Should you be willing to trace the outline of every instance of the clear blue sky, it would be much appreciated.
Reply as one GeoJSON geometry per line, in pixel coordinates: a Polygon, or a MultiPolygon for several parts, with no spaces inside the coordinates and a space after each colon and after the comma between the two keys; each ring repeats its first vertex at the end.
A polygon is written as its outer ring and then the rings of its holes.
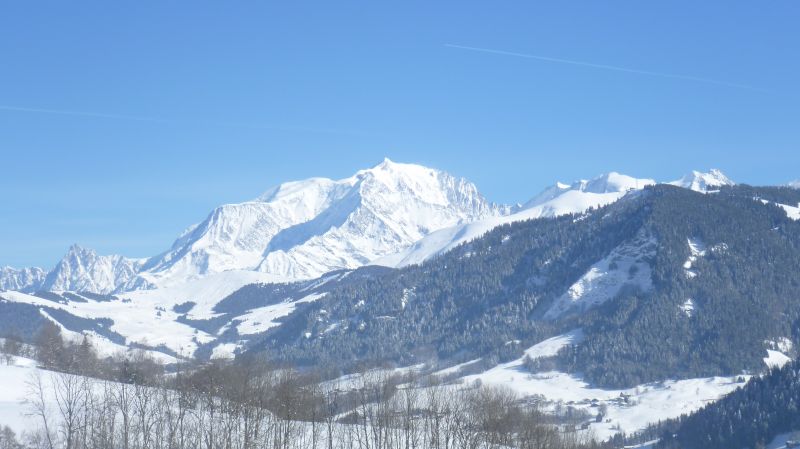
{"type": "Polygon", "coordinates": [[[281,181],[317,176],[341,178],[384,158],[430,165],[473,180],[489,199],[500,202],[524,201],[554,181],[589,177],[610,170],[662,180],[674,179],[694,168],[719,167],[737,181],[758,184],[782,183],[800,177],[800,1],[570,2],[348,2],[12,1],[0,5],[0,189],[0,265],[50,267],[74,241],[106,253],[143,257],[163,251],[186,225],[202,220],[215,205],[249,199],[281,181]],[[452,47],[447,44],[516,53],[512,55],[452,47]]]}

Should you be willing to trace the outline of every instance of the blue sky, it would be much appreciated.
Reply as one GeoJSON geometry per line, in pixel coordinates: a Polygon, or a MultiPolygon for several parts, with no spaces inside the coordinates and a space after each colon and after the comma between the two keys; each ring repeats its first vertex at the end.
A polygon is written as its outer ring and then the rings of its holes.
{"type": "Polygon", "coordinates": [[[662,180],[674,179],[692,169],[720,168],[736,181],[770,185],[800,178],[800,30],[800,2],[778,0],[769,2],[528,2],[167,2],[36,2],[5,2],[0,8],[0,185],[4,195],[0,216],[0,264],[52,266],[74,241],[107,253],[144,257],[164,250],[185,226],[201,220],[217,204],[247,200],[279,182],[313,176],[342,177],[388,158],[438,167],[474,181],[489,199],[500,202],[522,202],[552,182],[590,177],[609,170],[662,180]]]}

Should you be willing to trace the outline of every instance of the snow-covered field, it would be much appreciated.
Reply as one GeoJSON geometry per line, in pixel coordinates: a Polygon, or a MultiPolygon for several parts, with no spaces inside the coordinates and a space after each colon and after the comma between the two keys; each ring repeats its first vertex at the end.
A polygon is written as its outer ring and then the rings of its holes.
{"type": "Polygon", "coordinates": [[[16,357],[12,365],[0,364],[0,425],[7,425],[17,432],[33,429],[36,425],[35,419],[27,415],[26,407],[23,403],[28,389],[28,383],[37,370],[35,362],[27,358],[16,357]]]}
{"type": "MultiPolygon", "coordinates": [[[[578,375],[552,371],[530,373],[524,365],[524,357],[539,359],[555,356],[565,346],[580,343],[585,337],[579,328],[543,341],[524,351],[524,356],[512,361],[500,364],[480,373],[462,376],[455,381],[467,385],[479,383],[486,386],[502,386],[514,391],[521,397],[543,397],[546,410],[555,410],[556,406],[567,406],[586,411],[591,417],[589,430],[597,439],[606,439],[620,432],[632,433],[658,421],[694,411],[743,385],[751,376],[721,377],[675,380],[645,384],[626,389],[605,389],[590,385],[578,375]],[[601,423],[593,420],[602,407],[606,412],[601,423]]],[[[37,369],[33,361],[18,357],[12,365],[0,365],[0,424],[7,424],[16,430],[31,429],[37,422],[24,414],[26,409],[22,402],[28,389],[27,384],[37,369]]],[[[391,375],[401,375],[414,372],[425,373],[426,365],[415,365],[407,367],[371,371],[365,374],[353,374],[327,382],[324,386],[345,390],[359,388],[371,379],[376,381],[391,375]]],[[[457,374],[459,369],[480,361],[472,360],[434,373],[440,376],[457,374]]],[[[770,350],[767,362],[788,359],[784,354],[776,350],[770,350]]],[[[774,347],[787,348],[779,342],[774,347]]]]}
{"type": "MultiPolygon", "coordinates": [[[[661,420],[673,418],[690,413],[740,387],[753,376],[748,375],[674,380],[644,384],[625,389],[605,389],[590,385],[578,375],[554,371],[531,373],[524,365],[525,356],[535,359],[552,357],[565,346],[580,343],[584,337],[580,328],[543,341],[525,350],[523,357],[493,367],[480,373],[458,376],[458,371],[480,361],[476,359],[433,372],[437,376],[444,377],[455,383],[470,385],[477,384],[509,388],[522,397],[537,397],[544,400],[546,410],[554,411],[557,406],[570,406],[588,412],[591,417],[589,430],[595,438],[605,440],[621,432],[631,434],[661,420]],[[602,422],[596,423],[594,418],[602,407],[607,410],[602,422]]],[[[361,387],[369,378],[378,379],[382,376],[415,372],[423,373],[427,370],[422,364],[410,367],[382,370],[375,370],[365,375],[355,374],[342,377],[328,383],[344,390],[361,387]]]]}
{"type": "MultiPolygon", "coordinates": [[[[648,424],[689,413],[743,385],[734,377],[718,377],[667,381],[640,385],[633,388],[619,390],[593,387],[576,375],[553,371],[532,374],[524,366],[522,358],[501,364],[482,373],[464,377],[463,382],[474,382],[478,380],[484,385],[508,386],[522,396],[542,396],[553,405],[559,403],[586,410],[595,416],[601,404],[606,404],[607,412],[602,423],[591,422],[590,428],[598,439],[606,439],[622,431],[629,433],[645,428],[648,424]]],[[[526,354],[533,359],[555,355],[563,346],[579,343],[583,336],[579,329],[566,334],[546,340],[526,350],[526,354]]]]}
{"type": "MultiPolygon", "coordinates": [[[[117,300],[98,300],[90,296],[82,297],[83,301],[56,302],[31,295],[12,291],[0,293],[0,298],[13,302],[62,310],[74,316],[91,320],[111,319],[108,329],[124,338],[125,342],[115,341],[96,332],[86,332],[100,352],[107,355],[126,350],[129,345],[136,344],[157,348],[152,352],[163,359],[170,356],[157,350],[162,347],[181,356],[192,356],[199,345],[213,341],[218,337],[178,321],[185,314],[186,318],[198,320],[209,319],[219,315],[212,309],[221,300],[245,285],[276,280],[272,275],[250,271],[230,271],[177,285],[158,289],[134,291],[117,295],[117,300]],[[194,304],[188,312],[176,312],[175,307],[190,302],[194,304]]],[[[291,302],[269,306],[253,311],[244,317],[239,330],[244,334],[250,334],[265,330],[273,320],[290,313],[296,307],[291,302]]],[[[64,333],[78,340],[81,336],[61,326],[64,333]]]]}

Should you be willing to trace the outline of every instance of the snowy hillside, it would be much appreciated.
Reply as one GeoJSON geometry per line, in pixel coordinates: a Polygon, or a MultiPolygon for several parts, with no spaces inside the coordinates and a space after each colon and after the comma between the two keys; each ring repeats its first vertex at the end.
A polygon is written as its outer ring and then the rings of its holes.
{"type": "Polygon", "coordinates": [[[373,262],[378,265],[400,267],[419,263],[431,257],[448,251],[463,243],[476,239],[497,226],[509,223],[545,217],[553,217],[575,213],[580,213],[615,202],[630,191],[641,189],[648,185],[656,184],[652,179],[639,179],[612,172],[590,180],[580,180],[568,185],[559,182],[545,190],[523,205],[521,210],[511,215],[491,218],[448,228],[432,233],[401,252],[384,257],[373,262]]]}
{"type": "Polygon", "coordinates": [[[590,268],[580,279],[570,286],[566,292],[557,299],[544,316],[545,319],[555,319],[569,312],[582,312],[617,296],[623,288],[631,287],[644,291],[652,289],[651,270],[649,260],[656,256],[657,241],[649,235],[640,234],[633,240],[617,247],[606,257],[594,264],[590,268]]]}

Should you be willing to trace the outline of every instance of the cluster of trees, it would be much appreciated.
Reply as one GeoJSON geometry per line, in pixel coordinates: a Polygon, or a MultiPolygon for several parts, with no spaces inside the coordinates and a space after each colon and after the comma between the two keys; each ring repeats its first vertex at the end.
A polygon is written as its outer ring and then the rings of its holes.
{"type": "MultiPolygon", "coordinates": [[[[0,449],[80,449],[103,448],[140,449],[222,448],[323,449],[408,449],[483,448],[559,449],[600,447],[577,433],[562,431],[534,406],[519,400],[510,390],[470,385],[438,384],[435,380],[371,372],[350,379],[345,383],[336,381],[320,382],[318,377],[285,368],[277,369],[256,358],[243,358],[234,362],[215,360],[202,365],[182,366],[174,372],[167,373],[141,353],[133,357],[103,362],[104,368],[93,377],[64,370],[39,370],[30,381],[26,402],[29,412],[39,423],[38,431],[24,434],[23,442],[19,444],[12,431],[0,432],[0,449]]],[[[46,354],[43,347],[36,354],[46,354]]]]}
{"type": "Polygon", "coordinates": [[[8,426],[0,426],[0,449],[25,449],[25,447],[18,441],[16,433],[8,426]]]}
{"type": "Polygon", "coordinates": [[[792,362],[761,377],[754,379],[721,400],[675,422],[669,423],[659,445],[659,449],[699,449],[762,448],[780,434],[800,430],[800,362],[792,362]]]}

